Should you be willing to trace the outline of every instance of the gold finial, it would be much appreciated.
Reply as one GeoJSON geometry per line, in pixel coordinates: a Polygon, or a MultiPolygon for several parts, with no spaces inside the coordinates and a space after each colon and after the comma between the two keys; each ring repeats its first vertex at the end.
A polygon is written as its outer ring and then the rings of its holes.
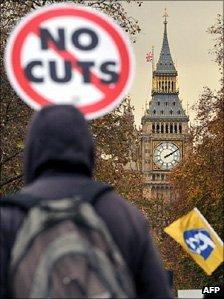
{"type": "Polygon", "coordinates": [[[166,7],[165,6],[164,16],[163,14],[164,20],[164,24],[167,24],[167,17],[169,17],[169,15],[168,15],[166,7]]]}

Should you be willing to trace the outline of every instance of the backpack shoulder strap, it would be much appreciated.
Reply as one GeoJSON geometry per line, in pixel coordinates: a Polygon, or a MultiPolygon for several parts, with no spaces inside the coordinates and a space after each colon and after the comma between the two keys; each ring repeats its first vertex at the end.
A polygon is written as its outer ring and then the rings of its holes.
{"type": "MultiPolygon", "coordinates": [[[[39,204],[42,199],[29,194],[21,193],[14,193],[16,194],[11,194],[4,196],[0,198],[0,207],[17,207],[22,209],[26,211],[30,209],[32,207],[38,204],[39,204]]],[[[94,206],[96,202],[100,199],[103,194],[112,191],[113,189],[114,188],[109,185],[104,183],[96,182],[91,181],[83,186],[83,188],[77,191],[74,195],[81,195],[83,199],[87,201],[93,205],[94,206]]]]}
{"type": "Polygon", "coordinates": [[[107,184],[99,182],[95,182],[91,181],[89,183],[85,184],[83,189],[82,190],[78,190],[77,193],[83,197],[83,199],[87,201],[94,206],[97,201],[102,197],[102,195],[108,192],[113,191],[114,188],[111,186],[107,184]]]}
{"type": "Polygon", "coordinates": [[[33,206],[37,205],[41,200],[41,198],[35,197],[31,195],[23,193],[14,193],[16,194],[11,194],[4,196],[0,198],[0,207],[16,207],[20,208],[24,210],[28,210],[29,209],[33,206]]]}

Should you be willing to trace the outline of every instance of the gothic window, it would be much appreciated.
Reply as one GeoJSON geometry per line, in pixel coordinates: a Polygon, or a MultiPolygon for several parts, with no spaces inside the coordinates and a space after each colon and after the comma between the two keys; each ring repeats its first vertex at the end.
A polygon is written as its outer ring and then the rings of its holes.
{"type": "Polygon", "coordinates": [[[161,133],[164,133],[164,125],[162,123],[161,128],[161,133]]]}
{"type": "Polygon", "coordinates": [[[182,125],[180,123],[179,128],[179,132],[182,133],[182,125]]]}
{"type": "Polygon", "coordinates": [[[161,115],[163,115],[164,111],[162,109],[161,111],[161,115]]]}
{"type": "Polygon", "coordinates": [[[164,174],[161,174],[161,179],[163,182],[164,178],[164,174]]]}
{"type": "Polygon", "coordinates": [[[177,124],[175,124],[174,127],[174,132],[177,133],[177,124]]]}
{"type": "Polygon", "coordinates": [[[152,132],[155,133],[155,124],[152,124],[152,132]]]}
{"type": "Polygon", "coordinates": [[[173,133],[173,124],[170,124],[170,133],[173,133]]]}
{"type": "Polygon", "coordinates": [[[158,102],[158,107],[160,104],[160,102],[158,102]]]}
{"type": "Polygon", "coordinates": [[[168,102],[165,102],[166,107],[168,104],[168,102]]]}
{"type": "Polygon", "coordinates": [[[172,81],[172,91],[174,91],[174,83],[172,81]]]}
{"type": "Polygon", "coordinates": [[[154,108],[153,113],[156,114],[156,110],[154,108]]]}
{"type": "Polygon", "coordinates": [[[156,126],[156,132],[159,133],[160,129],[160,127],[158,123],[156,126]]]}
{"type": "Polygon", "coordinates": [[[177,112],[179,115],[181,113],[179,109],[177,112]]]}
{"type": "Polygon", "coordinates": [[[168,83],[168,89],[170,92],[170,80],[168,83]]]}
{"type": "Polygon", "coordinates": [[[168,124],[166,124],[166,133],[168,133],[168,124]]]}
{"type": "Polygon", "coordinates": [[[174,107],[176,103],[174,101],[173,103],[174,107]]]}
{"type": "Polygon", "coordinates": [[[170,114],[172,115],[173,114],[173,110],[170,110],[170,114]]]}

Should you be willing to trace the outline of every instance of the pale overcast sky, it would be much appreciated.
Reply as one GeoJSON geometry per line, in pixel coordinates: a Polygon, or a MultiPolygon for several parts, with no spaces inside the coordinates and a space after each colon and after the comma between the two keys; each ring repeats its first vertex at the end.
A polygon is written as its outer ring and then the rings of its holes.
{"type": "MultiPolygon", "coordinates": [[[[134,48],[136,59],[136,71],[135,78],[130,93],[135,110],[135,120],[138,127],[143,113],[142,107],[145,107],[145,103],[149,101],[151,96],[151,63],[146,63],[145,57],[147,52],[151,50],[152,45],[155,47],[155,64],[158,60],[162,44],[164,26],[163,21],[164,8],[167,8],[168,16],[168,38],[172,57],[176,65],[178,76],[180,91],[179,95],[183,102],[183,107],[187,109],[187,101],[190,107],[195,103],[203,89],[203,86],[208,86],[213,89],[217,89],[219,85],[218,83],[219,77],[218,69],[216,63],[212,61],[213,57],[209,52],[213,45],[212,36],[206,32],[207,28],[214,24],[218,13],[223,13],[223,1],[143,1],[142,7],[138,7],[134,2],[128,3],[123,3],[129,15],[138,20],[142,30],[138,36],[134,48]]],[[[191,121],[193,121],[193,114],[189,108],[189,113],[191,121]]]]}

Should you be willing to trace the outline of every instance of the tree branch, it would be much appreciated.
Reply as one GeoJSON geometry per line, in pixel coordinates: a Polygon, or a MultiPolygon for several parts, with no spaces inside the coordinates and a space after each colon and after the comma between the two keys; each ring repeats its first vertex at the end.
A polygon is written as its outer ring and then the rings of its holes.
{"type": "Polygon", "coordinates": [[[7,180],[2,182],[0,185],[0,189],[1,188],[6,185],[15,181],[23,177],[21,176],[24,174],[20,174],[7,180]]]}
{"type": "Polygon", "coordinates": [[[1,166],[12,159],[18,155],[23,152],[23,149],[20,149],[19,151],[8,157],[3,160],[0,164],[0,166],[1,166]]]}

